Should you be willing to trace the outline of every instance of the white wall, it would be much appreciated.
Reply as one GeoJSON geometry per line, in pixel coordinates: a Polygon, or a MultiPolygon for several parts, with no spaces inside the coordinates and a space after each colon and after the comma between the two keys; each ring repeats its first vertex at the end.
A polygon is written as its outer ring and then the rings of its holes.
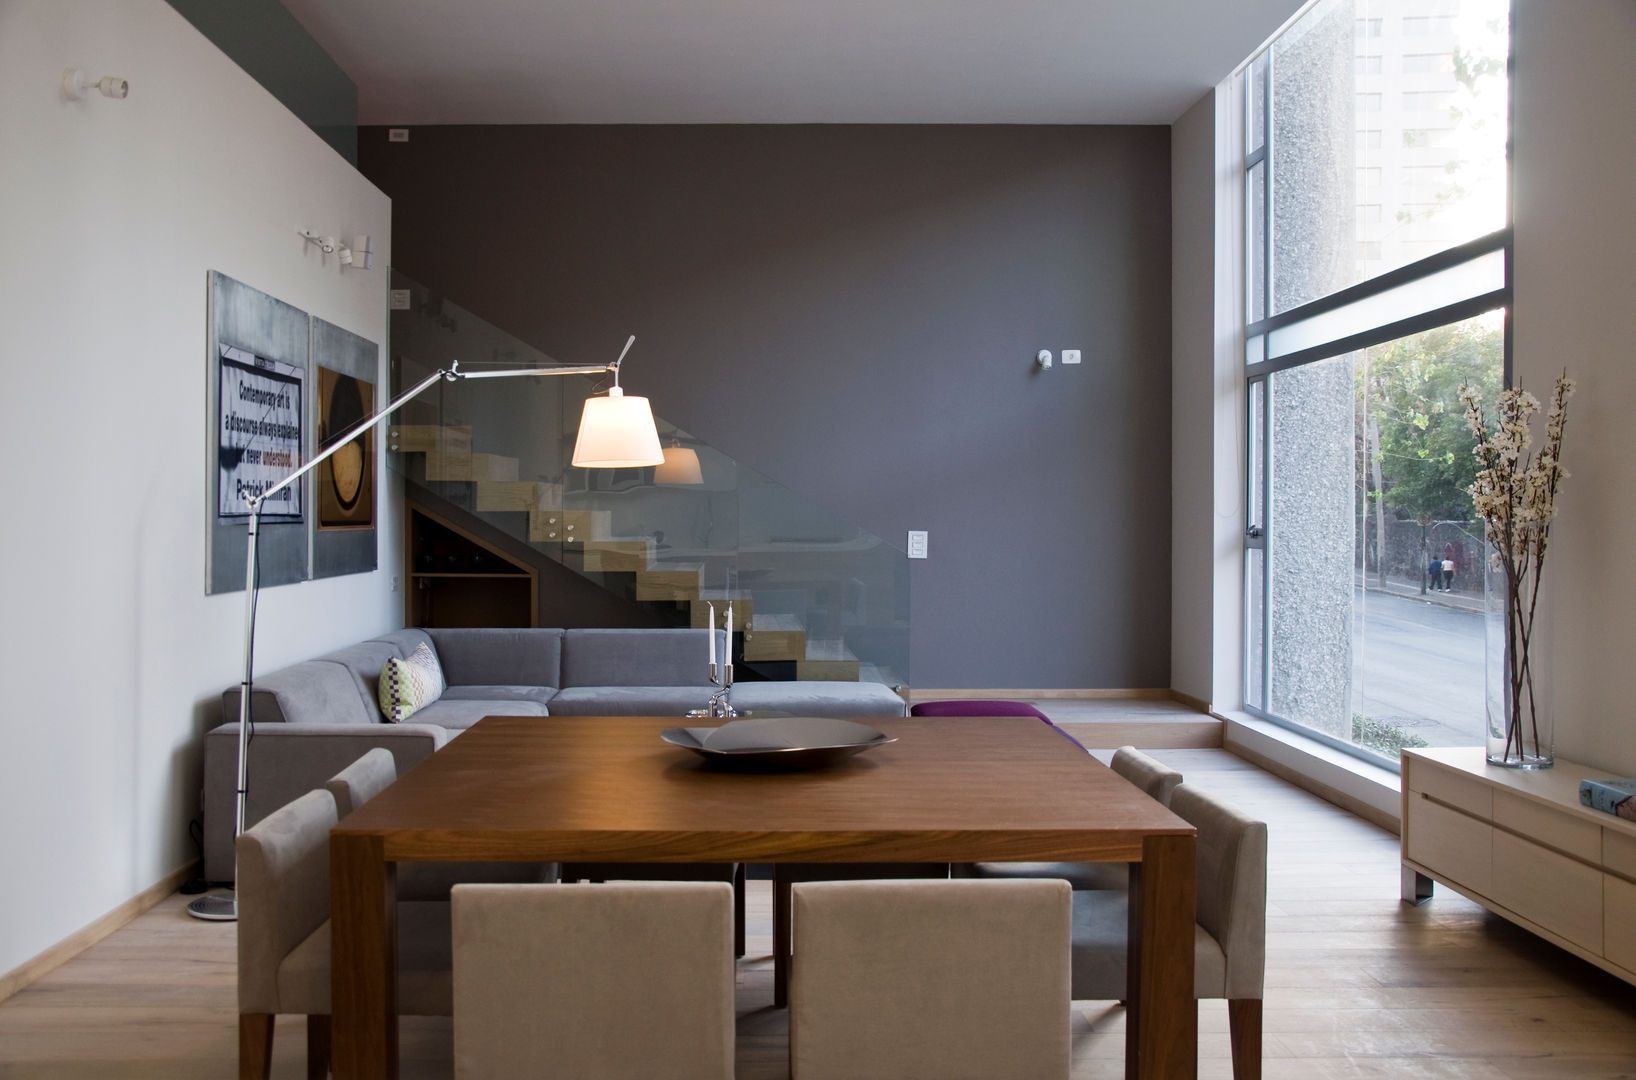
{"type": "MultiPolygon", "coordinates": [[[[390,201],[160,0],[0,0],[0,350],[6,407],[0,434],[7,512],[0,538],[0,684],[5,689],[0,731],[0,860],[8,887],[0,891],[0,974],[14,968],[185,865],[195,855],[186,824],[196,813],[201,741],[223,687],[237,680],[243,611],[241,594],[205,597],[206,275],[212,268],[385,345],[385,269],[343,275],[303,249],[296,227],[374,236],[378,269],[389,265],[390,201]],[[64,102],[57,91],[61,70],[70,65],[130,80],[129,99],[64,102]]],[[[379,572],[262,591],[257,668],[264,671],[399,625],[396,507],[387,506],[379,572]]]]}
{"type": "Polygon", "coordinates": [[[1233,209],[1239,185],[1235,170],[1217,148],[1233,137],[1229,88],[1209,92],[1172,125],[1172,512],[1171,687],[1222,711],[1240,708],[1243,532],[1242,494],[1243,426],[1241,349],[1237,345],[1238,218],[1233,209]]]}
{"type": "Polygon", "coordinates": [[[1515,27],[1514,373],[1542,398],[1556,374],[1566,368],[1580,386],[1570,403],[1563,462],[1571,474],[1561,497],[1543,586],[1550,594],[1551,702],[1557,715],[1557,754],[1624,775],[1636,775],[1636,717],[1630,673],[1636,642],[1636,406],[1636,126],[1636,5],[1627,0],[1580,0],[1569,6],[1535,0],[1518,0],[1515,27]]]}

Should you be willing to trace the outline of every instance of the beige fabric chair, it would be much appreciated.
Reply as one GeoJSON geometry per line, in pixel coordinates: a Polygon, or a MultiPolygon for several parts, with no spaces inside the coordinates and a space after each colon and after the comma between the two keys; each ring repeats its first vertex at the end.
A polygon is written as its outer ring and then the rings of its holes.
{"type": "MultiPolygon", "coordinates": [[[[536,883],[555,880],[557,865],[553,863],[436,863],[406,862],[396,866],[397,894],[400,901],[448,901],[453,884],[468,882],[503,883],[536,883]]],[[[326,782],[325,787],[334,799],[339,817],[343,819],[377,795],[397,779],[395,760],[391,751],[375,747],[326,782]]]]}
{"type": "MultiPolygon", "coordinates": [[[[1006,863],[990,862],[964,865],[957,868],[956,876],[984,878],[1032,878],[1049,877],[1066,879],[1075,890],[1127,889],[1128,885],[1128,865],[1121,863],[1032,862],[1006,863]]],[[[1168,806],[1172,792],[1184,781],[1182,773],[1127,744],[1115,750],[1110,768],[1160,803],[1168,806]]]]}
{"type": "Polygon", "coordinates": [[[778,863],[772,867],[772,885],[774,897],[773,940],[774,980],[774,1007],[781,1008],[788,1004],[788,984],[792,944],[791,923],[791,889],[797,882],[846,881],[880,879],[947,879],[950,875],[950,865],[946,863],[822,863],[818,864],[778,863]]]}
{"type": "Polygon", "coordinates": [[[720,881],[732,885],[734,898],[734,926],[733,955],[739,957],[745,956],[746,888],[747,867],[741,863],[563,863],[560,870],[561,880],[566,883],[586,881],[598,884],[613,881],[720,881]]]}
{"type": "Polygon", "coordinates": [[[734,964],[728,949],[732,931],[732,889],[726,882],[652,882],[574,887],[562,885],[458,885],[453,890],[454,1046],[456,1080],[496,1080],[546,1075],[604,1080],[731,1080],[734,1064],[734,964]]]}
{"type": "Polygon", "coordinates": [[[791,986],[790,1051],[792,1080],[900,1080],[911,1077],[966,1080],[1067,1078],[1070,1068],[1069,932],[1071,890],[1063,880],[802,882],[793,889],[795,949],[791,986]]]}
{"type": "MultiPolygon", "coordinates": [[[[240,1077],[265,1079],[270,1071],[274,1015],[302,1014],[308,1017],[308,1076],[320,1080],[328,1074],[331,999],[329,896],[329,833],[338,820],[335,801],[327,791],[312,791],[268,816],[237,838],[237,920],[240,1077]]],[[[451,1007],[448,903],[402,902],[397,905],[399,949],[398,1012],[416,1015],[448,1015],[451,1007]]]]}
{"type": "MultiPolygon", "coordinates": [[[[1265,965],[1267,826],[1191,785],[1175,788],[1170,808],[1196,828],[1197,922],[1195,929],[1195,995],[1199,998],[1227,998],[1235,1080],[1259,1080],[1261,1073],[1262,1007],[1265,965]]],[[[1074,893],[1072,961],[1073,999],[1125,999],[1127,994],[1128,893],[1121,891],[1083,891],[1074,893]]]]}

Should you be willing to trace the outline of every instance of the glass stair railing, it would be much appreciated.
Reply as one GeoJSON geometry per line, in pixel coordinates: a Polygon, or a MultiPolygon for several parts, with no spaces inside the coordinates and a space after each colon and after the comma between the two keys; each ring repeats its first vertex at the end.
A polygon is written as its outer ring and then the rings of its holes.
{"type": "MultiPolygon", "coordinates": [[[[871,680],[906,691],[909,684],[909,575],[906,554],[715,449],[691,433],[656,417],[667,463],[657,467],[589,471],[569,466],[583,400],[603,386],[594,376],[442,382],[404,407],[386,433],[390,464],[407,478],[410,506],[423,505],[454,529],[504,534],[511,544],[594,583],[633,612],[632,625],[704,626],[712,603],[719,621],[734,608],[736,679],[871,680]]],[[[464,369],[548,365],[558,362],[394,271],[390,339],[393,393],[457,359],[464,369]]]]}

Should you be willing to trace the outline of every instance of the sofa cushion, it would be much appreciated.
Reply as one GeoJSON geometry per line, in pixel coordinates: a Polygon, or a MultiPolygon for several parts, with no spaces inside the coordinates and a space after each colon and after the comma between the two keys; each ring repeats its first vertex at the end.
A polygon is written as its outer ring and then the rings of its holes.
{"type": "MultiPolygon", "coordinates": [[[[565,687],[708,687],[707,640],[703,629],[567,629],[562,644],[562,681],[557,685],[565,687]]],[[[724,636],[717,631],[718,655],[722,650],[724,636]]]]}
{"type": "Polygon", "coordinates": [[[548,716],[549,712],[546,706],[534,701],[461,700],[444,697],[418,711],[413,718],[413,723],[437,725],[451,731],[465,730],[487,715],[523,716],[548,716]]]}
{"type": "Polygon", "coordinates": [[[561,685],[561,660],[563,631],[555,628],[432,628],[425,631],[435,647],[447,682],[456,685],[517,685],[555,688],[561,685]]]}
{"type": "Polygon", "coordinates": [[[731,690],[732,705],[741,712],[770,710],[796,715],[841,718],[876,718],[899,717],[905,715],[905,702],[897,693],[881,683],[807,680],[803,681],[774,681],[738,683],[731,690]]]}
{"type": "Polygon", "coordinates": [[[564,716],[684,716],[687,711],[706,707],[710,688],[679,686],[590,686],[586,687],[565,687],[552,698],[549,708],[553,716],[564,716]]]}
{"type": "MultiPolygon", "coordinates": [[[[359,724],[380,722],[380,711],[360,695],[354,677],[347,667],[330,660],[319,659],[307,661],[255,677],[251,698],[251,719],[253,723],[359,724]]],[[[239,719],[240,691],[236,685],[224,692],[222,722],[230,722],[239,719]]]]}
{"type": "Polygon", "coordinates": [[[378,641],[366,641],[326,654],[318,659],[339,663],[349,671],[360,695],[377,720],[381,719],[383,714],[379,699],[379,689],[383,669],[388,660],[398,659],[400,655],[394,644],[378,641]]]}
{"type": "Polygon", "coordinates": [[[407,658],[419,644],[425,643],[436,652],[436,647],[425,631],[417,628],[406,628],[372,638],[371,641],[387,643],[392,646],[399,657],[407,658]]]}
{"type": "Polygon", "coordinates": [[[548,706],[556,691],[549,687],[489,684],[485,685],[453,685],[446,687],[442,696],[446,700],[477,700],[495,702],[529,701],[548,706]]]}
{"type": "Polygon", "coordinates": [[[437,658],[429,646],[421,643],[406,660],[395,657],[387,659],[381,673],[379,685],[379,701],[382,712],[386,719],[395,723],[405,720],[441,696],[444,684],[437,658]]]}

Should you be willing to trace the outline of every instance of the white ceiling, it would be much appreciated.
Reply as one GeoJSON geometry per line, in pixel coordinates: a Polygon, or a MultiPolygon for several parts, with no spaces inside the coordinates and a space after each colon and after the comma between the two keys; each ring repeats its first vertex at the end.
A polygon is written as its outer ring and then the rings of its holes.
{"type": "Polygon", "coordinates": [[[1171,122],[1277,29],[1302,0],[283,0],[286,6],[359,86],[360,124],[596,123],[978,123],[1163,124],[1171,122]]]}

